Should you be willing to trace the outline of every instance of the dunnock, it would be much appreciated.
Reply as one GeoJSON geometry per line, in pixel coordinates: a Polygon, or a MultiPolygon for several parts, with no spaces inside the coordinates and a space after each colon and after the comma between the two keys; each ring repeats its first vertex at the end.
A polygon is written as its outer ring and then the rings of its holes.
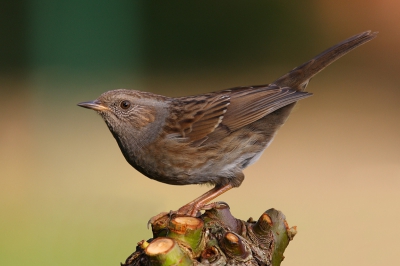
{"type": "Polygon", "coordinates": [[[311,78],[333,62],[353,49],[375,38],[377,34],[367,31],[352,37],[332,47],[268,85],[241,87],[193,96],[173,98],[140,91],[120,89],[106,92],[94,101],[78,103],[79,106],[95,110],[101,115],[117,142],[126,160],[136,169],[149,178],[165,183],[175,185],[202,184],[206,183],[214,185],[214,188],[179,209],[176,214],[194,216],[198,215],[198,211],[207,207],[210,201],[232,188],[240,186],[244,178],[243,169],[257,161],[272,140],[279,127],[283,125],[296,102],[312,95],[311,93],[303,92],[311,78]]]}

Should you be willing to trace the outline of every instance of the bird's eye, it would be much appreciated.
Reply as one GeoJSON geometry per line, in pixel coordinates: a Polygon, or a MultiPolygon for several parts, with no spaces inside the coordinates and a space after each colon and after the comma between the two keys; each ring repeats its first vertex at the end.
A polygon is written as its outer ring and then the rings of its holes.
{"type": "Polygon", "coordinates": [[[125,100],[120,103],[120,107],[123,109],[128,109],[131,105],[131,103],[127,100],[125,100]]]}

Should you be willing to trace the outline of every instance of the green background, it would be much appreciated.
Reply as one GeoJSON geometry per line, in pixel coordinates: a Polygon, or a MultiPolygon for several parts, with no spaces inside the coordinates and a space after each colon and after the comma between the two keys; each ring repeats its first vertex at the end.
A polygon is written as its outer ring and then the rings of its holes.
{"type": "Polygon", "coordinates": [[[117,265],[135,250],[136,243],[151,236],[151,231],[145,228],[148,218],[160,212],[178,208],[209,188],[198,186],[179,187],[162,184],[145,178],[127,164],[103,121],[95,113],[75,106],[79,102],[94,99],[104,91],[120,88],[136,89],[174,96],[200,93],[244,85],[266,84],[334,44],[350,36],[369,29],[380,32],[378,38],[347,55],[313,79],[308,89],[315,96],[301,102],[258,163],[248,168],[244,184],[220,197],[230,204],[234,215],[240,218],[257,217],[272,206],[285,212],[290,225],[297,225],[299,233],[286,251],[284,265],[396,265],[400,264],[398,239],[400,172],[400,104],[400,59],[399,2],[391,0],[351,1],[306,0],[301,1],[89,1],[1,1],[0,6],[0,125],[0,265],[117,265]]]}

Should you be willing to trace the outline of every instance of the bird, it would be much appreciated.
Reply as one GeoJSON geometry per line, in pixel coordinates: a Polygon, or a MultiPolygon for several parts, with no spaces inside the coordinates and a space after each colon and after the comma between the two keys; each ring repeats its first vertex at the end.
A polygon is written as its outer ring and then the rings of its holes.
{"type": "Polygon", "coordinates": [[[244,179],[243,169],[256,162],[273,139],[278,129],[284,124],[297,101],[310,97],[312,94],[304,91],[311,78],[342,56],[359,46],[375,38],[379,32],[366,31],[349,38],[335,45],[267,85],[243,86],[198,95],[175,98],[137,90],[118,89],[105,92],[94,101],[80,102],[78,106],[94,110],[102,117],[111,132],[127,162],[138,171],[149,178],[166,184],[175,185],[208,184],[213,186],[210,190],[173,212],[181,216],[199,216],[203,210],[212,205],[211,201],[227,191],[240,186],[244,179]]]}

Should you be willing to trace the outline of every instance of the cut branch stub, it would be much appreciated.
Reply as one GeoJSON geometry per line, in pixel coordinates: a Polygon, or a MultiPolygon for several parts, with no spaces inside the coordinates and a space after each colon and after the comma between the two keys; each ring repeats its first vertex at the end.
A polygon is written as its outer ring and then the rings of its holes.
{"type": "Polygon", "coordinates": [[[213,223],[217,222],[221,225],[225,227],[227,227],[232,231],[238,234],[242,234],[243,229],[242,228],[242,221],[238,219],[237,219],[231,214],[229,206],[226,203],[222,202],[217,202],[212,204],[215,206],[213,208],[208,210],[204,213],[202,217],[203,217],[205,223],[213,223]]]}
{"type": "Polygon", "coordinates": [[[221,265],[226,265],[226,257],[222,255],[221,251],[215,246],[210,246],[212,247],[209,247],[202,252],[201,255],[200,261],[205,265],[213,265],[217,266],[221,265]]]}
{"type": "Polygon", "coordinates": [[[231,213],[228,205],[224,203],[214,203],[207,206],[210,208],[200,217],[178,217],[171,214],[157,216],[151,222],[153,233],[153,239],[139,242],[136,251],[130,255],[123,266],[144,266],[153,265],[162,266],[173,265],[220,266],[224,265],[269,266],[279,266],[283,259],[283,252],[296,233],[296,227],[289,228],[284,215],[279,211],[272,209],[265,211],[256,222],[250,219],[246,222],[235,218],[231,213]]]}
{"type": "Polygon", "coordinates": [[[285,215],[281,212],[274,209],[270,209],[265,212],[270,218],[272,222],[271,230],[273,234],[274,238],[275,249],[273,254],[272,261],[272,265],[280,265],[280,264],[284,258],[283,254],[285,250],[288,245],[290,240],[292,240],[294,236],[297,232],[295,227],[289,228],[285,215]]]}
{"type": "Polygon", "coordinates": [[[162,266],[179,265],[193,265],[193,262],[190,257],[186,253],[182,251],[178,244],[172,239],[168,238],[161,237],[156,239],[149,244],[145,250],[146,255],[150,258],[150,265],[162,266]]]}
{"type": "Polygon", "coordinates": [[[190,217],[176,217],[170,220],[167,236],[173,239],[178,240],[184,245],[188,245],[192,251],[194,257],[197,257],[201,252],[205,245],[204,239],[202,236],[204,224],[202,220],[198,218],[190,217]]]}
{"type": "Polygon", "coordinates": [[[253,253],[257,260],[262,262],[267,265],[271,265],[273,255],[275,251],[275,239],[272,231],[271,230],[272,222],[267,213],[263,213],[260,217],[256,223],[249,223],[247,226],[247,238],[251,240],[253,253]]]}
{"type": "Polygon", "coordinates": [[[166,215],[161,217],[152,223],[151,224],[153,235],[154,238],[158,237],[162,237],[167,235],[168,233],[168,227],[171,217],[168,215],[166,215]]]}
{"type": "Polygon", "coordinates": [[[227,257],[233,258],[237,261],[246,261],[251,259],[251,251],[249,246],[247,245],[241,240],[239,236],[232,232],[226,232],[223,237],[221,241],[221,248],[224,250],[227,257]]]}
{"type": "Polygon", "coordinates": [[[268,215],[267,213],[263,213],[260,217],[258,221],[252,226],[254,233],[260,236],[264,236],[268,234],[273,224],[271,219],[268,215]]]}

